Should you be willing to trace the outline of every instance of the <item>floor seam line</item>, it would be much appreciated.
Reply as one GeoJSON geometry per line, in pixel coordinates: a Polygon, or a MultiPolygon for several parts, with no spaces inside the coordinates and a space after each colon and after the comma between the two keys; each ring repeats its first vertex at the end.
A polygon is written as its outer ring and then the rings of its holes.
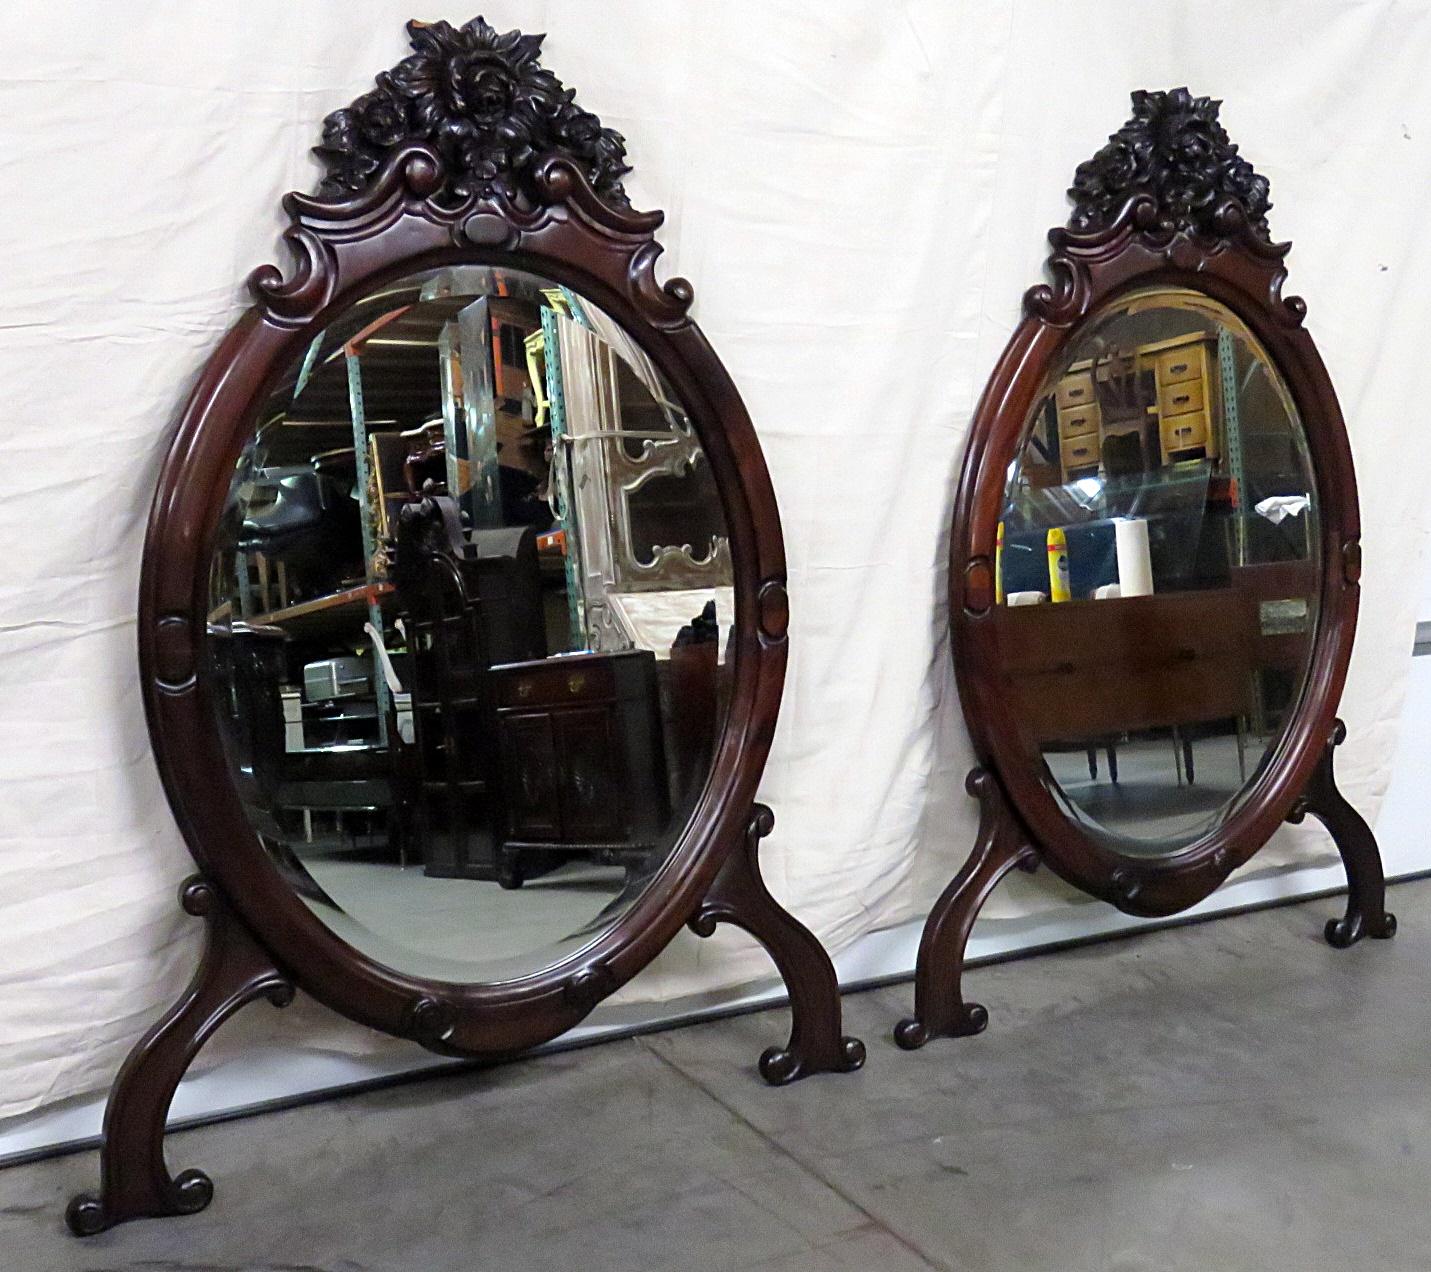
{"type": "Polygon", "coordinates": [[[912,1240],[897,1231],[813,1165],[802,1158],[772,1135],[753,1123],[736,1108],[672,1058],[661,1053],[643,1036],[634,1040],[689,1084],[712,1101],[778,1153],[853,1208],[878,1230],[884,1232],[936,1272],[958,1272],[952,1266],[933,1257],[912,1240]]]}

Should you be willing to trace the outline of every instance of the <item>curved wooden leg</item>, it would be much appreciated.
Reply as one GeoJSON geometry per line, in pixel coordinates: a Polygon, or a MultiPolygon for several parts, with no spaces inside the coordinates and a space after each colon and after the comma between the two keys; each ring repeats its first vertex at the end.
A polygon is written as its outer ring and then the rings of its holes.
{"type": "Polygon", "coordinates": [[[1385,910],[1385,880],[1378,846],[1369,825],[1341,794],[1335,783],[1333,760],[1334,750],[1346,737],[1345,723],[1338,719],[1305,792],[1288,816],[1288,822],[1298,823],[1309,813],[1318,819],[1332,836],[1342,858],[1349,882],[1346,916],[1327,921],[1325,939],[1336,948],[1346,948],[1367,936],[1380,940],[1394,937],[1397,927],[1396,917],[1385,910]]]}
{"type": "Polygon", "coordinates": [[[917,1049],[933,1038],[967,1036],[983,1032],[989,1017],[983,1005],[963,1000],[961,984],[966,947],[977,914],[993,889],[1011,868],[1035,869],[1038,858],[1010,814],[996,778],[986,770],[976,767],[966,778],[966,790],[981,801],[980,827],[974,851],[936,902],[923,929],[916,967],[914,1015],[901,1021],[895,1029],[895,1042],[905,1050],[917,1049]]]}
{"type": "Polygon", "coordinates": [[[774,900],[762,880],[758,860],[759,841],[773,830],[774,813],[765,805],[755,804],[742,848],[729,854],[706,897],[688,925],[699,937],[711,936],[720,922],[728,922],[753,936],[769,952],[787,987],[793,1020],[791,1036],[785,1047],[770,1046],[759,1059],[759,1070],[765,1081],[778,1086],[820,1072],[851,1072],[863,1066],[866,1052],[862,1041],[841,1034],[842,1009],[836,973],[828,954],[813,934],[774,900]]]}
{"type": "Polygon", "coordinates": [[[196,874],[182,885],[179,898],[185,911],[207,918],[209,939],[197,973],[184,994],[129,1053],[111,1089],[104,1118],[100,1192],[74,1196],[66,1211],[66,1223],[77,1236],[89,1236],[133,1218],[194,1213],[205,1208],[212,1196],[212,1183],[202,1171],[190,1169],[171,1179],[164,1160],[163,1139],[169,1106],[180,1079],[204,1043],[232,1013],[262,995],[280,1007],[292,1001],[294,990],[207,880],[196,874]]]}

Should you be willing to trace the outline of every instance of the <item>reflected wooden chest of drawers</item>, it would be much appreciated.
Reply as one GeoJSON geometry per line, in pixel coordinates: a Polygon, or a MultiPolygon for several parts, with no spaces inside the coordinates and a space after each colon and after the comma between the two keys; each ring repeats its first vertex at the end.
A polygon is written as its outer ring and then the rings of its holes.
{"type": "Polygon", "coordinates": [[[654,654],[637,650],[608,654],[583,654],[497,665],[490,668],[507,832],[499,850],[499,880],[509,887],[521,883],[524,855],[576,850],[600,860],[631,865],[643,861],[658,844],[671,816],[654,654]]]}
{"type": "Polygon", "coordinates": [[[1196,457],[1216,458],[1218,454],[1218,432],[1216,425],[1217,384],[1213,376],[1216,360],[1210,336],[1194,334],[1140,347],[1139,354],[1145,366],[1150,365],[1156,370],[1159,428],[1163,464],[1196,457]]]}

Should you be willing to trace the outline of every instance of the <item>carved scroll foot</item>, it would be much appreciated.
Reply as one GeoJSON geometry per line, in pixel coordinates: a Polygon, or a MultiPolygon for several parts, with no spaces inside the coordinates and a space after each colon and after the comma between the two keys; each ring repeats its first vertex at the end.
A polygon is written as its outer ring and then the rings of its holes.
{"type": "Polygon", "coordinates": [[[867,1053],[860,1039],[842,1036],[839,988],[833,964],[816,937],[776,902],[763,883],[758,862],[759,841],[773,830],[774,816],[767,806],[755,804],[743,846],[728,856],[709,892],[688,925],[697,935],[708,938],[722,921],[735,925],[759,941],[775,962],[788,990],[793,1020],[789,1041],[782,1047],[769,1047],[759,1059],[759,1073],[771,1085],[782,1085],[820,1072],[848,1072],[860,1069],[867,1053]]]}
{"type": "Polygon", "coordinates": [[[1338,719],[1305,792],[1289,814],[1287,821],[1299,824],[1308,813],[1317,818],[1332,836],[1342,858],[1349,886],[1346,914],[1341,918],[1327,921],[1324,938],[1335,948],[1346,948],[1366,937],[1389,940],[1397,931],[1396,917],[1385,910],[1385,881],[1378,845],[1368,824],[1346,800],[1336,786],[1333,763],[1334,750],[1346,737],[1345,725],[1338,719]]]}
{"type": "Polygon", "coordinates": [[[179,891],[184,910],[207,919],[209,939],[197,973],[184,994],[129,1053],[113,1085],[106,1108],[101,1159],[101,1190],[74,1196],[66,1211],[66,1223],[77,1236],[92,1236],[120,1222],[140,1217],[191,1214],[203,1209],[212,1198],[213,1184],[203,1172],[191,1169],[170,1178],[164,1159],[163,1140],[169,1106],[180,1079],[205,1042],[232,1013],[261,996],[281,1007],[292,1001],[294,990],[207,880],[196,874],[179,891]]]}
{"type": "Polygon", "coordinates": [[[986,769],[974,768],[966,780],[966,790],[981,801],[980,825],[975,849],[933,907],[924,927],[916,966],[914,1015],[899,1022],[893,1034],[897,1045],[906,1050],[916,1050],[935,1037],[975,1036],[987,1027],[988,1013],[983,1005],[962,999],[962,975],[967,944],[976,916],[995,886],[1011,868],[1035,869],[1038,859],[1009,812],[997,780],[986,769]]]}

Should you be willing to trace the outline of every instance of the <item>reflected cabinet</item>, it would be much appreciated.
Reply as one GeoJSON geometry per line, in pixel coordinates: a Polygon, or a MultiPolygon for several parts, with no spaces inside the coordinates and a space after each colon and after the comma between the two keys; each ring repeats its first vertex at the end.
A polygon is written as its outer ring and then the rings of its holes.
{"type": "Polygon", "coordinates": [[[961,993],[964,951],[977,910],[1008,870],[1046,864],[1063,879],[1133,915],[1167,916],[1196,904],[1267,843],[1278,824],[1313,814],[1333,833],[1351,884],[1347,910],[1325,933],[1334,946],[1394,934],[1372,832],[1335,789],[1331,755],[1344,733],[1335,715],[1356,625],[1360,555],[1357,497],[1346,431],[1328,375],[1304,326],[1304,302],[1281,295],[1288,247],[1270,239],[1268,184],[1232,145],[1218,118],[1220,103],[1179,90],[1133,94],[1133,116],[1074,177],[1070,225],[1051,232],[1050,283],[1035,286],[977,409],[956,498],[950,560],[951,643],[963,708],[979,762],[966,784],[983,806],[976,847],[927,920],[916,971],[915,1012],[895,1032],[903,1047],[984,1029],[988,1013],[961,993]]]}
{"type": "Polygon", "coordinates": [[[285,199],[295,270],[258,269],[249,280],[254,300],[201,373],[166,459],[148,527],[139,608],[140,657],[150,730],[168,796],[200,870],[181,890],[184,908],[208,921],[208,949],[189,991],[134,1049],[115,1081],[105,1118],[101,1192],[75,1198],[67,1218],[80,1235],[135,1217],[198,1211],[213,1191],[201,1171],[168,1172],[161,1140],[171,1096],[190,1059],[229,1014],[258,997],[282,1005],[301,989],[349,1018],[455,1056],[507,1057],[560,1035],[645,966],[686,924],[703,937],[728,921],[765,944],[791,991],[793,1034],[759,1059],[768,1082],[860,1067],[864,1048],[842,1034],[835,971],[821,946],[764,889],[756,853],[774,818],[753,799],[774,729],[786,659],[785,559],[774,496],[753,428],[730,378],[690,318],[691,285],[655,277],[661,214],[633,211],[624,191],[625,145],[540,63],[541,36],[497,32],[479,18],[464,26],[410,23],[411,54],[323,126],[319,193],[285,199]]]}

